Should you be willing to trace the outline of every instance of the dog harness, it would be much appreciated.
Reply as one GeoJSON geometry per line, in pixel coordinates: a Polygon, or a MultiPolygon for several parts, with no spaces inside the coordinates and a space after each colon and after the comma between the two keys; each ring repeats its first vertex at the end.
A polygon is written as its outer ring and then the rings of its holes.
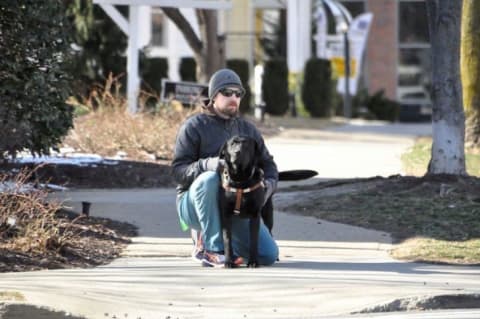
{"type": "Polygon", "coordinates": [[[247,188],[235,188],[230,186],[226,181],[228,176],[228,172],[224,170],[224,176],[222,186],[225,190],[225,191],[230,192],[236,193],[236,198],[234,210],[234,214],[239,215],[240,213],[242,194],[251,192],[261,187],[265,188],[265,185],[263,179],[259,181],[259,182],[252,186],[247,188]]]}

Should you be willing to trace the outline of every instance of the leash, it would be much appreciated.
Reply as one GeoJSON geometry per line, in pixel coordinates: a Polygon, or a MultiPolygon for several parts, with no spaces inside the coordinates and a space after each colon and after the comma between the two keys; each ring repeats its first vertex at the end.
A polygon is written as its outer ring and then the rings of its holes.
{"type": "Polygon", "coordinates": [[[229,192],[236,193],[236,198],[234,210],[233,212],[237,215],[240,214],[241,202],[242,197],[244,193],[248,193],[253,191],[261,187],[265,188],[265,185],[263,179],[259,181],[259,182],[252,186],[247,188],[235,188],[230,186],[226,181],[228,176],[228,172],[224,169],[224,176],[222,186],[225,190],[225,191],[229,192]]]}

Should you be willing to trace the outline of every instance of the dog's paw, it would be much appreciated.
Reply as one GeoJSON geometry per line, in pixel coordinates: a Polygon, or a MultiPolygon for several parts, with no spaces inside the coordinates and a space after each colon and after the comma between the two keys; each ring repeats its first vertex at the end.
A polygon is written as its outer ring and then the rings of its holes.
{"type": "Polygon", "coordinates": [[[250,268],[258,268],[259,266],[260,265],[256,262],[248,262],[247,267],[250,268]]]}

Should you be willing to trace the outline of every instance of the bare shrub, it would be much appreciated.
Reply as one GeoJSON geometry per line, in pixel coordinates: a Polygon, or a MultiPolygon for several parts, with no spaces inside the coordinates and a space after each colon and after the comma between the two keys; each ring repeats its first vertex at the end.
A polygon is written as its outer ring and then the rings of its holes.
{"type": "Polygon", "coordinates": [[[17,174],[12,181],[8,179],[11,177],[0,173],[0,247],[26,253],[36,253],[41,254],[48,251],[58,253],[72,240],[79,234],[74,233],[71,228],[75,221],[66,221],[55,217],[57,212],[61,206],[60,202],[51,201],[47,201],[47,191],[34,188],[27,183],[35,170],[30,170],[24,169],[17,174]]]}
{"type": "Polygon", "coordinates": [[[97,154],[107,157],[115,156],[119,151],[125,152],[129,159],[148,161],[163,159],[172,159],[173,149],[176,133],[181,122],[190,114],[197,111],[196,109],[187,109],[171,107],[159,104],[159,97],[147,92],[142,92],[140,98],[140,111],[134,115],[127,113],[127,100],[120,92],[120,84],[117,78],[110,76],[104,86],[98,86],[93,89],[89,96],[80,101],[71,99],[70,103],[87,113],[76,117],[74,121],[74,127],[64,141],[64,145],[71,147],[78,151],[97,154]],[[144,104],[148,101],[156,106],[147,108],[144,104]]]}

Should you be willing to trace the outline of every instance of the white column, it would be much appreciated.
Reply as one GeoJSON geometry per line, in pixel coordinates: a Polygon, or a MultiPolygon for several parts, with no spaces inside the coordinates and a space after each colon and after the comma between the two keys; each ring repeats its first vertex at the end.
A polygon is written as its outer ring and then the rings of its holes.
{"type": "MultiPolygon", "coordinates": [[[[181,52],[182,47],[179,39],[183,39],[183,35],[180,31],[172,21],[168,20],[168,27],[171,32],[168,32],[168,37],[167,41],[168,45],[168,76],[170,80],[175,81],[180,81],[180,76],[178,70],[179,59],[178,57],[181,52]]],[[[185,15],[185,11],[181,13],[185,15]]]]}
{"type": "Polygon", "coordinates": [[[303,71],[306,62],[311,56],[311,45],[312,39],[311,28],[311,24],[313,12],[312,11],[311,0],[299,0],[300,5],[299,12],[300,10],[299,17],[300,31],[301,39],[300,37],[301,44],[300,42],[301,48],[301,60],[299,61],[301,70],[303,71]]]}
{"type": "Polygon", "coordinates": [[[128,111],[132,114],[137,113],[137,105],[140,82],[138,70],[139,68],[138,36],[139,14],[139,10],[138,6],[130,5],[129,8],[129,36],[127,56],[127,91],[128,111]]]}
{"type": "Polygon", "coordinates": [[[300,38],[298,22],[298,18],[299,12],[298,13],[299,1],[297,0],[288,0],[287,5],[287,61],[289,72],[298,72],[299,70],[298,62],[299,56],[299,44],[300,38]]]}
{"type": "Polygon", "coordinates": [[[311,0],[288,0],[287,5],[287,60],[289,72],[296,73],[300,72],[303,70],[306,60],[310,57],[311,39],[311,0]]]}
{"type": "Polygon", "coordinates": [[[139,49],[142,49],[149,44],[151,40],[152,22],[152,11],[150,6],[138,6],[139,10],[138,14],[141,18],[139,21],[138,34],[139,38],[138,43],[139,49]]]}

